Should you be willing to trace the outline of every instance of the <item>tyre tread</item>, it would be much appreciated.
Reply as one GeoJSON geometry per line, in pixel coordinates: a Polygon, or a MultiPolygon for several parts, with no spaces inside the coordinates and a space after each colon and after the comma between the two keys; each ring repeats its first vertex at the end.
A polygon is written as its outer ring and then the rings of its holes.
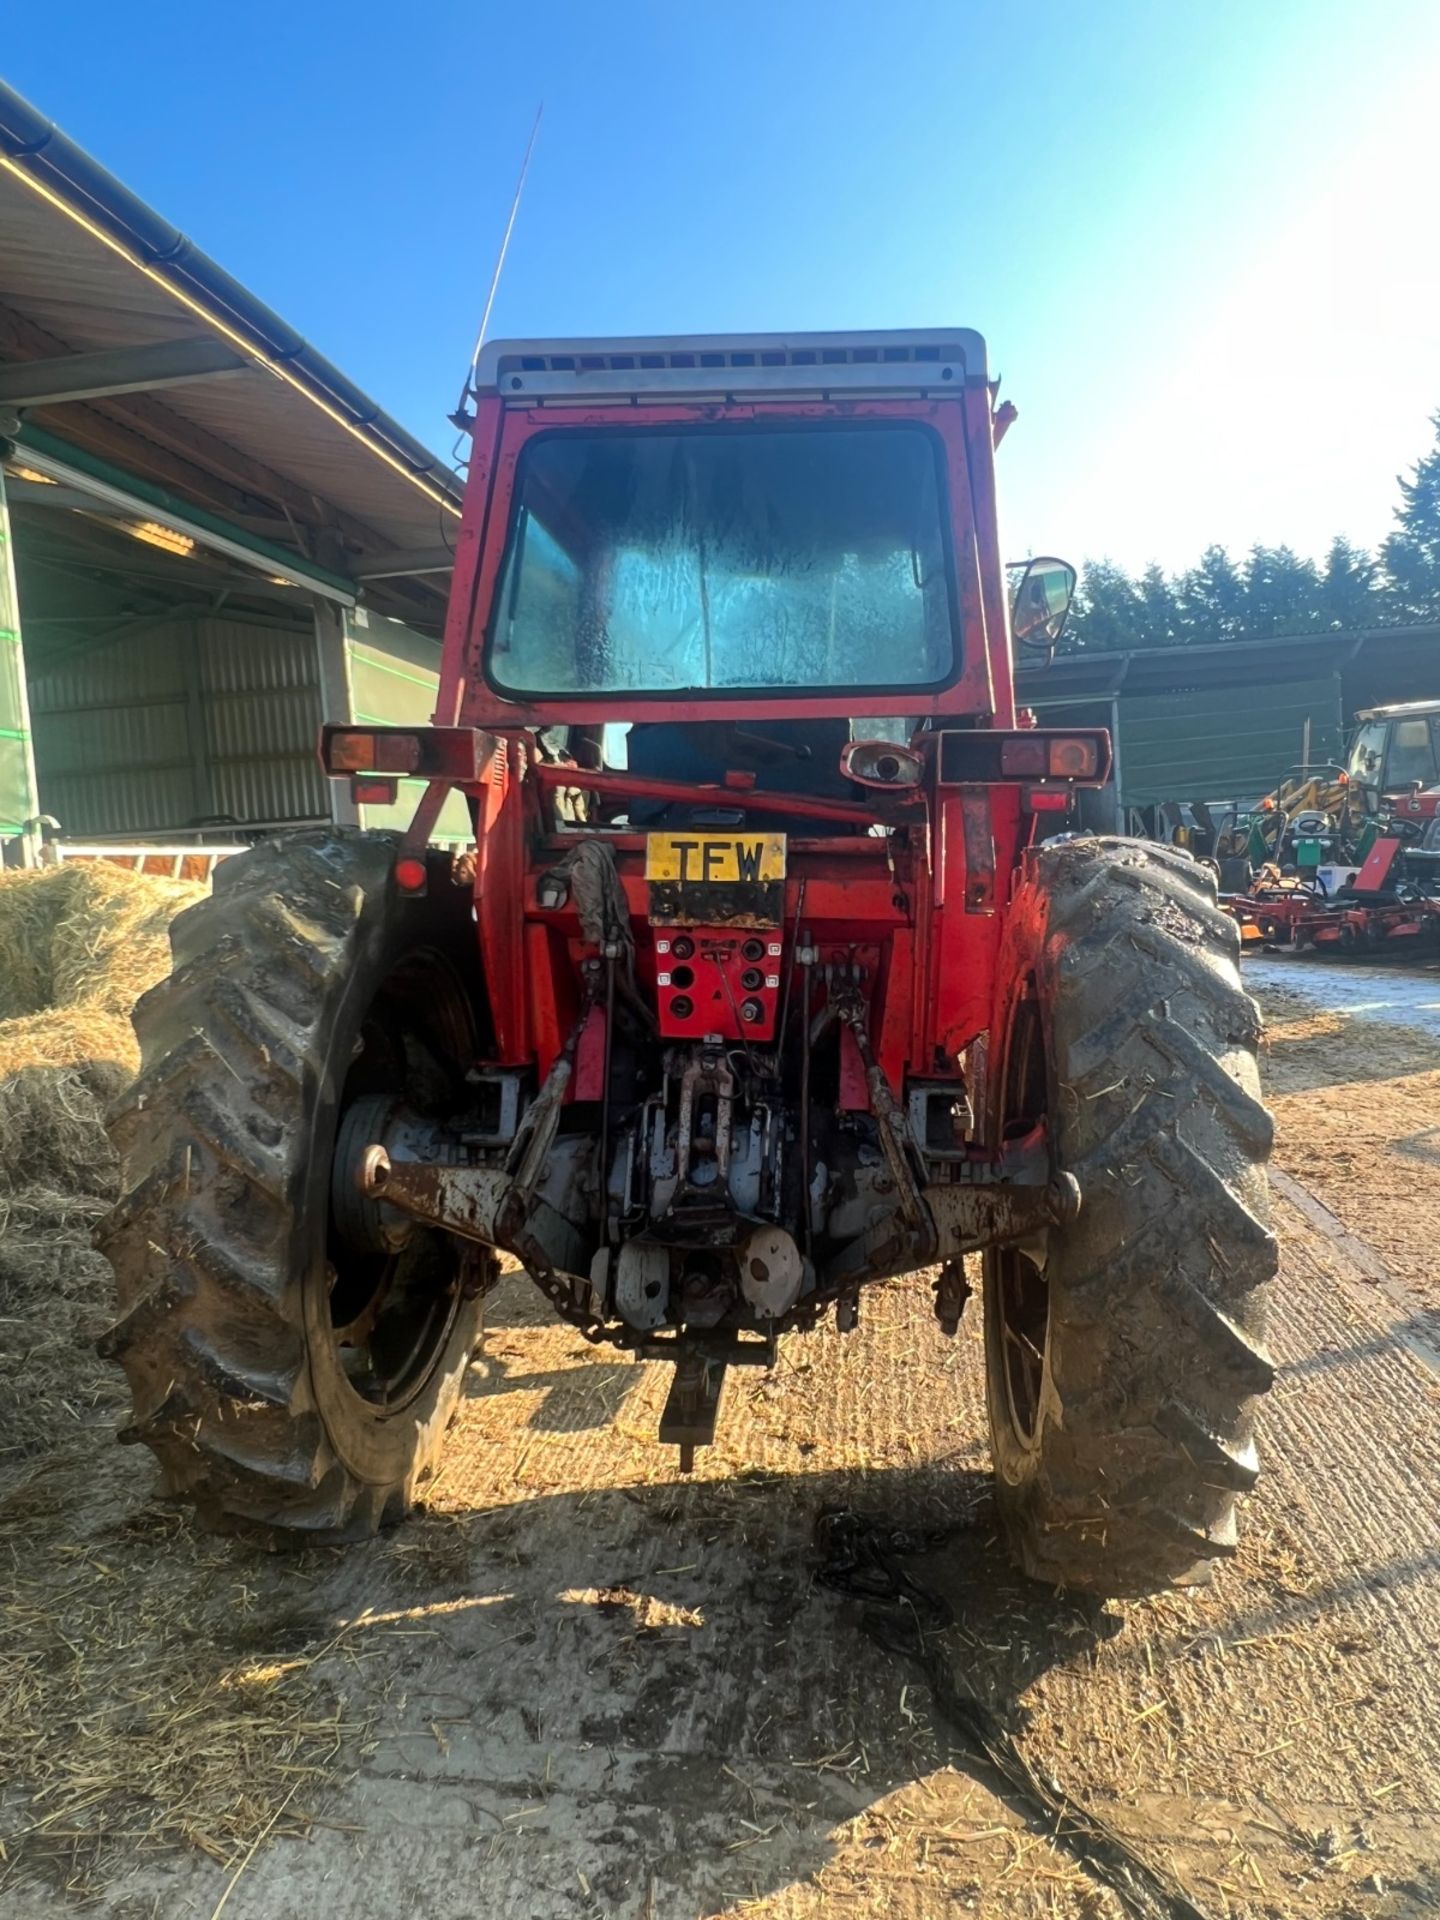
{"type": "Polygon", "coordinates": [[[96,1346],[128,1374],[135,1416],[119,1437],[154,1450],[167,1491],[189,1496],[202,1522],[273,1547],[297,1539],[312,1543],[360,1538],[407,1508],[424,1459],[404,1481],[379,1485],[359,1479],[335,1456],[307,1377],[302,1291],[290,1269],[290,1223],[305,1181],[305,1102],[321,1077],[328,1013],[349,976],[367,894],[387,883],[395,837],[322,829],[280,836],[220,866],[214,893],[172,922],[173,973],[143,997],[134,1012],[142,1069],[109,1122],[128,1176],[121,1198],[97,1230],[96,1241],[114,1268],[120,1312],[96,1346]]]}
{"type": "MultiPolygon", "coordinates": [[[[1061,1163],[1078,1178],[1084,1201],[1075,1224],[1050,1242],[1050,1328],[1044,1411],[1028,1467],[996,1482],[1003,1513],[1025,1569],[1048,1582],[1118,1596],[1198,1583],[1235,1550],[1235,1500],[1255,1483],[1254,1411],[1275,1375],[1264,1341],[1265,1301],[1278,1258],[1263,1168],[1274,1138],[1255,1067],[1260,1015],[1238,979],[1238,935],[1217,906],[1213,875],[1177,851],[1109,837],[1066,842],[1030,857],[1014,924],[1044,928],[1027,953],[1011,945],[1011,977],[1033,964],[1047,1014],[1060,1107],[1056,1122],[1061,1163]]],[[[992,1381],[992,1427],[1003,1446],[992,1381]]]]}

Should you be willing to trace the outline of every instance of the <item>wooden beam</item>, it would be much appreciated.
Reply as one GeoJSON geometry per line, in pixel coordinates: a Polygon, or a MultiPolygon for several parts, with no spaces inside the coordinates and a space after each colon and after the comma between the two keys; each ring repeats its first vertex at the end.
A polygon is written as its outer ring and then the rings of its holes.
{"type": "Polygon", "coordinates": [[[223,342],[202,338],[190,338],[142,346],[71,354],[0,364],[0,406],[43,407],[138,392],[237,373],[253,363],[223,342]]]}
{"type": "MultiPolygon", "coordinates": [[[[221,515],[240,520],[266,504],[310,532],[324,516],[315,495],[198,426],[184,420],[152,395],[134,394],[94,402],[74,414],[56,413],[54,429],[77,445],[148,480],[188,496],[221,515]]],[[[27,359],[50,357],[71,350],[64,342],[0,301],[0,351],[27,359]]],[[[376,549],[385,544],[375,530],[332,507],[332,522],[355,550],[376,549]]]]}
{"type": "Polygon", "coordinates": [[[453,550],[443,545],[432,548],[398,551],[367,556],[352,568],[359,580],[380,580],[411,576],[446,574],[453,570],[454,560],[453,550]]]}

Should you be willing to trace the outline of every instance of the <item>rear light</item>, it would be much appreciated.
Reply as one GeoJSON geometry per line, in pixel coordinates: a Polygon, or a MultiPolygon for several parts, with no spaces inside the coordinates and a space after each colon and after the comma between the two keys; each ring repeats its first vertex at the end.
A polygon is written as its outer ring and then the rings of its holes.
{"type": "Polygon", "coordinates": [[[494,738],[470,727],[398,727],[327,724],[321,732],[320,757],[325,773],[334,777],[376,773],[466,782],[482,777],[494,738]]]}
{"type": "Polygon", "coordinates": [[[1051,778],[1088,779],[1095,775],[1098,764],[1098,748],[1095,739],[1082,736],[1055,736],[1048,740],[1048,773],[1051,778]]]}
{"type": "Polygon", "coordinates": [[[327,772],[334,773],[369,771],[374,769],[374,735],[335,731],[324,738],[322,746],[323,762],[327,772]]]}
{"type": "Polygon", "coordinates": [[[1044,777],[1047,770],[1047,741],[1036,734],[1028,737],[1010,738],[1002,743],[1000,753],[1000,772],[1004,777],[1044,777]]]}
{"type": "Polygon", "coordinates": [[[987,783],[1004,780],[1055,780],[1098,787],[1104,785],[1110,776],[1112,757],[1109,735],[1105,729],[1066,730],[1034,729],[976,729],[946,729],[938,735],[938,778],[941,786],[987,783]]]}
{"type": "Polygon", "coordinates": [[[1093,737],[1031,734],[1005,739],[1000,752],[1000,769],[1003,776],[1010,777],[1068,779],[1089,779],[1094,777],[1099,763],[1098,745],[1093,737]]]}
{"type": "Polygon", "coordinates": [[[398,779],[393,777],[358,775],[351,776],[350,791],[352,801],[358,805],[392,806],[396,803],[398,796],[398,779]]]}
{"type": "Polygon", "coordinates": [[[1071,796],[1065,789],[1057,788],[1028,789],[1025,795],[1025,805],[1031,812],[1065,812],[1071,804],[1071,796]]]}
{"type": "Polygon", "coordinates": [[[428,876],[426,863],[423,858],[406,855],[396,860],[394,871],[396,882],[401,891],[410,894],[422,894],[426,892],[428,876]]]}
{"type": "Polygon", "coordinates": [[[420,738],[415,734],[383,730],[349,731],[337,730],[329,734],[326,741],[326,770],[336,773],[380,773],[413,774],[419,767],[421,755],[420,738]]]}

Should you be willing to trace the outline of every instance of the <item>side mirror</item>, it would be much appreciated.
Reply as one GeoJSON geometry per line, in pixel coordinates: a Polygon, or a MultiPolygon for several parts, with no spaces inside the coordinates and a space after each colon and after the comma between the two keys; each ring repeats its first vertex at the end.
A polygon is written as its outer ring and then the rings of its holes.
{"type": "Polygon", "coordinates": [[[1064,629],[1077,583],[1076,569],[1068,563],[1052,557],[1039,557],[1030,559],[1021,569],[1012,569],[1013,586],[1011,604],[1012,633],[1017,644],[1050,652],[1056,647],[1064,629]]]}

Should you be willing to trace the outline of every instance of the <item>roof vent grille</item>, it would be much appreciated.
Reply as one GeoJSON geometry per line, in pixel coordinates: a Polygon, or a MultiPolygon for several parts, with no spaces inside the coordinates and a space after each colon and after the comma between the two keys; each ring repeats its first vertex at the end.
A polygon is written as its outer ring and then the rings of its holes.
{"type": "Polygon", "coordinates": [[[498,363],[500,374],[578,372],[582,374],[647,370],[739,369],[890,364],[935,364],[964,358],[952,343],[948,349],[937,343],[877,347],[857,345],[852,347],[737,348],[723,351],[683,349],[662,352],[625,350],[577,355],[571,352],[528,352],[502,355],[498,363]]]}
{"type": "Polygon", "coordinates": [[[517,405],[572,402],[578,397],[621,403],[704,397],[763,397],[848,391],[862,393],[927,392],[986,380],[985,347],[980,335],[959,328],[884,332],[648,337],[614,339],[493,341],[484,348],[477,369],[477,386],[499,392],[517,405]]]}

